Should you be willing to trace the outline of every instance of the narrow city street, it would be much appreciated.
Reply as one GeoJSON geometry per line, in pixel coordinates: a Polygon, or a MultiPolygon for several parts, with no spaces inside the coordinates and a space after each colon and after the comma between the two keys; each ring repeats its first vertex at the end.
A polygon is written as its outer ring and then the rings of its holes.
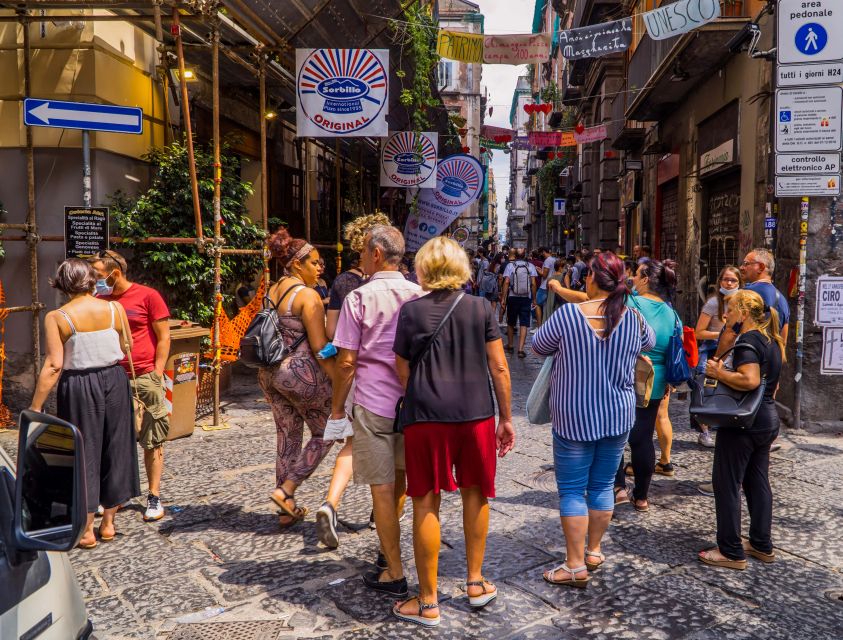
{"type": "MultiPolygon", "coordinates": [[[[839,488],[843,470],[843,438],[789,434],[771,461],[774,495],[773,537],[778,560],[768,565],[752,560],[745,572],[705,567],[696,560],[696,552],[714,543],[714,500],[697,492],[697,484],[708,480],[713,451],[699,447],[688,425],[685,403],[672,401],[676,479],[655,476],[650,514],[640,514],[625,506],[618,509],[604,545],[607,561],[584,591],[545,584],[540,573],[564,557],[551,457],[549,428],[528,425],[523,406],[540,361],[533,356],[511,362],[518,438],[516,449],[499,463],[484,574],[499,585],[500,598],[482,612],[471,611],[462,590],[465,562],[459,499],[451,494],[443,499],[440,575],[441,628],[430,632],[399,622],[390,615],[391,598],[365,590],[360,577],[376,558],[378,537],[367,525],[371,502],[366,487],[351,485],[340,508],[341,544],[334,552],[317,545],[313,513],[322,501],[332,469],[331,455],[296,495],[311,512],[304,523],[282,533],[268,496],[273,484],[275,433],[267,406],[250,374],[237,375],[224,415],[231,429],[207,432],[197,428],[193,436],[167,444],[162,495],[168,515],[155,525],[142,522],[140,501],[119,513],[117,541],[70,554],[99,639],[183,640],[304,638],[391,639],[432,635],[439,638],[839,638],[843,627],[843,545],[839,488]]],[[[409,506],[402,524],[402,547],[412,592],[416,583],[412,560],[412,517],[409,506]]],[[[0,435],[7,451],[16,445],[16,430],[0,435]]]]}

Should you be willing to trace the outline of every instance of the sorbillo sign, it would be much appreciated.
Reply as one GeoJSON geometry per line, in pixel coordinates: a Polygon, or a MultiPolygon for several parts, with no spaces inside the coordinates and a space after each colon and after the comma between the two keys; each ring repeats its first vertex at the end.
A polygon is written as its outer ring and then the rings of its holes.
{"type": "Polygon", "coordinates": [[[296,123],[298,136],[329,137],[387,136],[389,50],[349,49],[296,49],[297,73],[296,89],[297,97],[296,123]]]}

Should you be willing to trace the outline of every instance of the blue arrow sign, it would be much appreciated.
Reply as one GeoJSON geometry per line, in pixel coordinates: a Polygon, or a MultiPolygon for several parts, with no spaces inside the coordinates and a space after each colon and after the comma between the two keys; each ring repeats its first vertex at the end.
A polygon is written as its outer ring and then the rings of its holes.
{"type": "Polygon", "coordinates": [[[143,112],[141,108],[49,100],[26,98],[24,102],[24,125],[37,126],[135,134],[141,134],[143,130],[143,112]]]}

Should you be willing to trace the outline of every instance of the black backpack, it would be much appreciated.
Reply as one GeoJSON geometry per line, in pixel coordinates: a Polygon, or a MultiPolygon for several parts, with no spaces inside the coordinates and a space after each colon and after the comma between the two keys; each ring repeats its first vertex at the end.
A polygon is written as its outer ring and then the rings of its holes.
{"type": "Polygon", "coordinates": [[[268,295],[264,296],[263,307],[249,325],[243,337],[240,341],[240,361],[248,367],[253,368],[271,367],[277,365],[292,353],[302,343],[306,336],[304,331],[290,346],[285,345],[277,310],[281,302],[291,290],[302,285],[297,284],[287,288],[274,306],[268,295]]]}

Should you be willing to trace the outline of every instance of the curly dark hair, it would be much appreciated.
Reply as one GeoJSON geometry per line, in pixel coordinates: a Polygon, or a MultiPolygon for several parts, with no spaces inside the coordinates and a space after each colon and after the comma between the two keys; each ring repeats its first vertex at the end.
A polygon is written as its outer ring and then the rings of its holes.
{"type": "Polygon", "coordinates": [[[292,237],[286,229],[282,227],[270,236],[268,243],[268,247],[272,257],[278,260],[280,266],[284,269],[288,268],[289,264],[292,259],[302,248],[306,244],[306,240],[292,237]]]}

